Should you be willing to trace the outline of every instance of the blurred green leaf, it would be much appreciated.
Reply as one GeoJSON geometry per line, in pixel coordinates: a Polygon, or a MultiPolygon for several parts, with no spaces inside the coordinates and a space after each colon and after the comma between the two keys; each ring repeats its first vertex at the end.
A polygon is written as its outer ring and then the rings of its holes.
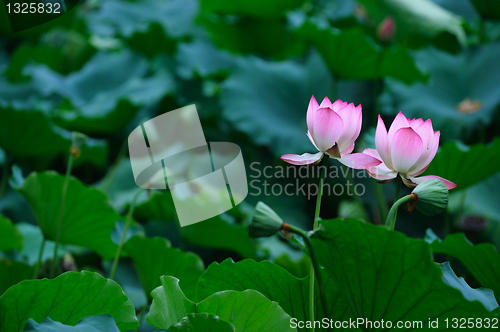
{"type": "Polygon", "coordinates": [[[267,331],[272,332],[293,331],[289,323],[290,317],[281,309],[277,303],[270,301],[261,294],[253,290],[246,290],[242,292],[230,291],[219,292],[198,303],[195,303],[186,298],[179,286],[179,280],[172,277],[165,276],[161,278],[162,286],[153,291],[153,302],[149,313],[146,318],[147,322],[156,328],[161,329],[168,329],[173,325],[181,321],[187,314],[194,313],[205,313],[216,315],[221,319],[234,325],[236,331],[267,331]]]}
{"type": "Polygon", "coordinates": [[[200,314],[189,314],[178,323],[170,327],[169,331],[172,332],[235,332],[235,327],[231,324],[222,320],[220,320],[218,316],[202,313],[200,314]]]}
{"type": "Polygon", "coordinates": [[[377,25],[388,16],[392,16],[396,24],[396,40],[413,47],[421,47],[428,43],[432,43],[437,47],[454,52],[458,52],[465,45],[466,37],[462,25],[461,18],[444,9],[430,0],[415,0],[411,1],[401,0],[358,0],[366,9],[369,14],[375,21],[377,25]]]}
{"type": "Polygon", "coordinates": [[[111,133],[120,129],[129,122],[139,107],[159,101],[166,94],[172,91],[174,84],[169,74],[164,70],[156,72],[152,75],[147,75],[148,65],[145,59],[129,51],[123,51],[116,53],[110,53],[100,52],[90,59],[80,71],[64,76],[52,71],[48,67],[40,65],[31,65],[25,70],[32,77],[33,83],[42,94],[46,96],[56,94],[64,99],[57,114],[57,121],[69,129],[87,133],[111,133]]]}
{"type": "Polygon", "coordinates": [[[500,138],[497,138],[487,145],[481,144],[477,144],[470,146],[466,146],[459,142],[448,142],[441,146],[435,157],[423,175],[437,175],[447,179],[457,184],[456,191],[464,189],[478,183],[500,171],[500,163],[498,163],[498,151],[500,151],[500,138]]]}
{"type": "MultiPolygon", "coordinates": [[[[106,196],[99,190],[87,187],[75,178],[71,177],[68,183],[68,188],[66,193],[64,214],[61,224],[60,243],[79,245],[95,251],[105,259],[112,259],[118,246],[112,242],[111,233],[115,226],[116,221],[122,217],[111,207],[106,196]]],[[[63,184],[66,178],[52,171],[40,173],[33,173],[28,176],[22,186],[16,189],[28,200],[36,219],[46,238],[52,240],[56,238],[63,184]]]]}
{"type": "Polygon", "coordinates": [[[499,306],[495,298],[494,294],[492,290],[483,288],[479,289],[474,289],[470,287],[462,277],[458,278],[455,273],[451,267],[449,262],[445,262],[440,265],[443,271],[443,278],[445,283],[459,290],[467,300],[472,301],[476,300],[482,303],[488,310],[492,311],[499,306]]]}
{"type": "Polygon", "coordinates": [[[417,81],[423,80],[425,77],[416,66],[413,59],[406,48],[400,45],[388,48],[383,48],[377,45],[369,36],[365,34],[361,28],[354,28],[343,30],[338,30],[328,26],[324,26],[310,22],[306,22],[298,31],[298,33],[313,44],[318,50],[333,74],[342,79],[374,79],[381,78],[386,76],[395,78],[405,83],[411,83],[417,81]]]}
{"type": "Polygon", "coordinates": [[[67,272],[53,279],[31,280],[24,281],[12,287],[0,297],[0,308],[3,313],[0,317],[0,329],[7,332],[12,331],[21,331],[29,318],[39,323],[48,318],[69,325],[76,325],[84,317],[107,314],[113,317],[120,331],[127,331],[138,327],[134,308],[118,284],[95,273],[84,271],[79,273],[73,272],[67,272]]]}
{"type": "Polygon", "coordinates": [[[258,145],[266,145],[277,155],[288,153],[300,153],[316,151],[314,147],[307,138],[306,117],[307,106],[312,95],[321,100],[328,95],[332,96],[332,80],[325,65],[316,53],[303,65],[292,61],[278,62],[268,62],[255,58],[243,59],[228,79],[224,82],[221,100],[224,116],[239,130],[248,135],[258,145]]]}
{"type": "Polygon", "coordinates": [[[205,269],[203,262],[196,254],[182,251],[176,248],[171,248],[168,240],[158,237],[152,238],[136,235],[126,242],[124,249],[130,256],[133,261],[145,293],[151,298],[151,292],[157,287],[161,286],[160,277],[164,275],[173,276],[180,279],[183,289],[187,296],[194,298],[197,280],[205,269]]]}
{"type": "Polygon", "coordinates": [[[31,319],[28,320],[23,331],[26,332],[97,332],[101,331],[112,332],[120,332],[112,316],[108,315],[99,315],[97,316],[84,317],[79,323],[74,326],[68,325],[53,321],[49,318],[47,318],[40,324],[31,319]]]}
{"type": "Polygon", "coordinates": [[[500,254],[492,244],[487,243],[483,243],[475,245],[468,241],[463,233],[449,235],[443,240],[436,239],[431,245],[434,252],[453,256],[460,260],[481,285],[486,288],[493,290],[497,299],[500,299],[500,280],[498,277],[500,274],[500,254]]]}
{"type": "MultiPolygon", "coordinates": [[[[20,253],[23,258],[29,265],[33,265],[37,263],[43,239],[43,235],[41,229],[37,226],[22,222],[17,225],[19,230],[22,234],[23,240],[23,248],[20,253]]],[[[42,263],[49,259],[53,258],[55,243],[52,241],[46,239],[43,252],[41,256],[41,261],[42,263]]],[[[58,255],[63,256],[66,250],[64,245],[60,245],[58,248],[58,255]]]]}
{"type": "Polygon", "coordinates": [[[12,223],[9,219],[1,215],[0,216],[0,251],[3,251],[15,249],[21,250],[23,247],[23,237],[16,225],[12,223]]]}
{"type": "MultiPolygon", "coordinates": [[[[31,266],[21,262],[8,260],[0,257],[0,295],[4,293],[7,289],[16,284],[24,280],[32,278],[34,273],[34,268],[31,266]]],[[[0,328],[1,326],[1,319],[0,321],[0,328]]]]}
{"type": "MultiPolygon", "coordinates": [[[[444,319],[448,317],[488,317],[488,312],[481,303],[467,301],[459,291],[445,284],[442,280],[442,271],[432,260],[430,246],[425,241],[410,238],[398,232],[355,220],[334,219],[320,221],[321,226],[314,234],[312,239],[320,262],[331,277],[335,279],[342,292],[349,302],[356,318],[360,317],[372,321],[403,321],[420,320],[424,317],[444,319]]],[[[443,325],[440,330],[446,329],[443,325]]]]}
{"type": "Polygon", "coordinates": [[[295,9],[303,4],[305,0],[277,0],[273,1],[259,0],[241,0],[230,2],[222,0],[200,0],[201,9],[207,11],[219,14],[246,15],[261,18],[276,18],[283,17],[287,11],[295,9]]]}
{"type": "Polygon", "coordinates": [[[470,0],[470,1],[481,15],[483,17],[489,19],[500,19],[500,1],[498,0],[470,0]]]}
{"type": "MultiPolygon", "coordinates": [[[[248,230],[243,224],[239,224],[233,221],[231,216],[227,213],[209,219],[202,222],[183,227],[179,227],[179,231],[184,239],[193,244],[206,247],[224,249],[233,251],[246,258],[257,258],[256,248],[248,235],[248,230]]],[[[168,221],[177,221],[177,216],[170,191],[164,192],[154,192],[149,199],[138,204],[134,212],[134,217],[139,218],[168,221]]]]}
{"type": "Polygon", "coordinates": [[[408,118],[432,118],[434,130],[441,130],[441,140],[460,139],[462,135],[475,130],[481,130],[494,119],[496,109],[500,102],[500,86],[497,81],[500,74],[500,67],[495,64],[498,62],[497,55],[500,51],[500,41],[488,44],[469,48],[458,55],[451,55],[431,48],[414,53],[418,64],[432,75],[429,84],[417,83],[411,86],[407,86],[393,80],[388,80],[389,90],[393,98],[390,113],[395,114],[401,110],[408,118]]]}

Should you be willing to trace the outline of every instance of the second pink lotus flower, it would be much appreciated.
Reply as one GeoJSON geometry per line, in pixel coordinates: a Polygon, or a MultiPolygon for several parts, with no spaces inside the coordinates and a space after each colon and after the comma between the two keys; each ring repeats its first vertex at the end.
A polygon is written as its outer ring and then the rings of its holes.
{"type": "Polygon", "coordinates": [[[440,179],[449,190],[457,186],[452,182],[437,176],[432,175],[417,177],[424,172],[434,157],[439,145],[440,131],[433,131],[432,123],[430,119],[424,122],[422,118],[410,120],[400,112],[395,118],[388,131],[379,114],[375,140],[376,149],[365,149],[364,154],[374,157],[383,162],[375,167],[368,167],[367,170],[371,177],[381,181],[389,181],[395,178],[399,175],[408,187],[414,187],[424,181],[432,179],[440,179]]]}
{"type": "Polygon", "coordinates": [[[314,164],[320,161],[325,153],[351,168],[362,169],[375,166],[381,163],[381,161],[371,156],[361,153],[352,153],[354,146],[354,142],[358,137],[360,133],[362,122],[362,114],[361,105],[355,106],[351,103],[344,102],[339,99],[332,104],[326,96],[319,106],[313,95],[310,101],[307,112],[307,121],[308,131],[307,135],[312,143],[319,152],[315,154],[306,153],[301,155],[289,154],[283,155],[281,159],[291,164],[300,165],[314,164]]]}

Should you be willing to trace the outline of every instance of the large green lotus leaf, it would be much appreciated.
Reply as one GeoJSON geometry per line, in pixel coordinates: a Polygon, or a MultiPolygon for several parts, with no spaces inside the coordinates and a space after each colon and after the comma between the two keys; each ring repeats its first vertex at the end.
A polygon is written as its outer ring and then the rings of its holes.
{"type": "Polygon", "coordinates": [[[400,41],[413,47],[418,47],[430,42],[443,49],[457,52],[465,45],[466,37],[462,25],[461,18],[444,9],[430,0],[415,0],[411,1],[401,0],[358,0],[365,8],[378,25],[386,16],[393,16],[396,26],[396,40],[400,41]]]}
{"type": "MultiPolygon", "coordinates": [[[[105,259],[112,259],[118,246],[112,242],[111,233],[116,223],[121,217],[110,205],[106,196],[99,190],[88,187],[72,176],[69,180],[65,201],[65,207],[61,226],[60,243],[71,244],[85,247],[95,251],[105,259]]],[[[36,220],[46,238],[52,240],[56,239],[62,191],[65,177],[52,171],[30,174],[22,185],[16,189],[28,200],[36,220]]]]}
{"type": "Polygon", "coordinates": [[[15,249],[21,250],[23,247],[23,238],[21,233],[15,224],[14,224],[7,218],[1,215],[0,216],[0,251],[3,251],[15,249]]]}
{"type": "Polygon", "coordinates": [[[174,84],[169,74],[165,71],[158,71],[151,76],[147,76],[148,65],[146,59],[129,51],[119,52],[100,52],[91,58],[80,71],[63,76],[42,65],[33,65],[26,68],[27,73],[32,77],[33,83],[42,94],[46,96],[55,94],[65,99],[59,108],[58,119],[64,126],[73,130],[89,133],[112,133],[126,125],[131,119],[139,107],[156,102],[172,90],[174,84]]]}
{"type": "Polygon", "coordinates": [[[134,308],[132,304],[115,281],[104,278],[98,274],[87,271],[79,272],[67,272],[53,279],[30,280],[24,281],[10,288],[0,298],[0,331],[5,332],[17,332],[22,330],[26,322],[30,318],[39,323],[48,318],[66,325],[75,325],[82,319],[89,316],[108,314],[112,316],[120,331],[127,331],[138,326],[134,308]]]}
{"type": "Polygon", "coordinates": [[[176,248],[170,247],[170,243],[166,239],[158,237],[152,238],[136,235],[127,241],[124,248],[132,259],[135,266],[145,293],[149,296],[153,290],[161,285],[160,277],[164,275],[173,276],[181,280],[181,284],[182,288],[188,297],[195,298],[196,282],[205,269],[203,262],[199,256],[193,253],[184,252],[176,248]]]}
{"type": "Polygon", "coordinates": [[[332,80],[325,65],[317,54],[309,58],[305,65],[290,61],[280,62],[268,62],[255,58],[249,58],[241,61],[238,66],[224,83],[221,99],[224,116],[231,121],[237,129],[247,134],[257,145],[267,145],[276,154],[313,152],[315,148],[306,137],[306,116],[307,106],[312,95],[315,95],[317,99],[322,100],[324,96],[331,95],[332,80]]]}
{"type": "Polygon", "coordinates": [[[500,86],[497,82],[500,75],[500,67],[496,65],[498,61],[497,56],[500,51],[500,42],[494,42],[489,44],[468,48],[458,55],[453,55],[430,48],[415,53],[415,57],[419,66],[430,73],[431,77],[428,84],[419,83],[409,86],[393,80],[388,80],[390,94],[393,100],[390,109],[392,114],[402,111],[408,118],[432,118],[434,130],[441,130],[441,141],[453,139],[460,139],[464,133],[474,129],[482,130],[480,126],[489,124],[493,119],[496,108],[500,103],[500,86]]]}
{"type": "Polygon", "coordinates": [[[476,300],[481,302],[487,309],[491,311],[495,309],[499,306],[495,298],[494,294],[492,290],[483,288],[475,289],[471,288],[467,283],[462,277],[458,278],[448,262],[445,262],[440,265],[443,271],[443,279],[445,283],[461,291],[463,295],[467,300],[472,301],[476,300]]]}
{"type": "Polygon", "coordinates": [[[482,17],[490,19],[496,20],[500,19],[500,1],[498,0],[470,0],[470,1],[481,15],[482,17]]]}
{"type": "Polygon", "coordinates": [[[293,331],[289,324],[290,316],[275,302],[269,300],[257,291],[247,290],[242,292],[230,291],[219,292],[197,303],[193,302],[186,298],[179,286],[179,280],[173,277],[163,276],[161,280],[162,285],[152,292],[153,302],[149,313],[145,319],[148,323],[158,329],[168,329],[173,325],[178,323],[189,313],[205,313],[216,315],[221,319],[234,325],[236,331],[247,331],[272,332],[293,331]]]}
{"type": "Polygon", "coordinates": [[[300,56],[306,52],[306,46],[303,40],[298,39],[287,25],[289,25],[285,18],[263,19],[249,16],[228,18],[228,17],[221,16],[204,13],[198,20],[205,29],[214,45],[218,48],[239,54],[259,55],[270,58],[282,60],[283,59],[288,59],[293,56],[300,56]]]}
{"type": "Polygon", "coordinates": [[[461,17],[466,20],[471,24],[478,23],[476,22],[480,19],[479,15],[469,0],[431,0],[435,3],[441,7],[461,17]]]}
{"type": "MultiPolygon", "coordinates": [[[[174,0],[166,1],[144,0],[139,2],[131,1],[109,0],[100,4],[99,8],[90,14],[87,20],[90,31],[94,34],[105,37],[122,36],[129,39],[135,32],[143,33],[149,30],[151,23],[159,24],[167,35],[176,38],[196,33],[196,28],[192,22],[198,11],[198,3],[194,0],[174,0]]],[[[160,44],[161,40],[155,42],[160,44]]]]}
{"type": "Polygon", "coordinates": [[[484,243],[474,245],[467,239],[463,233],[448,235],[444,240],[437,239],[433,241],[431,245],[434,252],[453,256],[460,260],[480,284],[484,287],[493,290],[497,299],[500,299],[500,280],[498,277],[500,274],[500,254],[492,244],[484,243]]]}
{"type": "Polygon", "coordinates": [[[241,0],[229,2],[222,0],[200,0],[201,10],[212,12],[218,14],[227,14],[234,15],[251,16],[261,18],[275,18],[284,17],[287,11],[295,9],[301,6],[304,2],[304,0],[278,0],[274,1],[258,0],[254,1],[248,0],[241,0]]]}
{"type": "MultiPolygon", "coordinates": [[[[356,220],[333,219],[320,221],[321,228],[313,234],[313,241],[319,260],[331,277],[335,279],[345,298],[349,300],[351,310],[354,314],[352,318],[362,318],[373,321],[418,321],[425,317],[442,320],[449,317],[485,317],[490,314],[480,302],[468,302],[460,292],[444,283],[442,271],[433,261],[429,244],[424,241],[410,238],[398,232],[356,220]]],[[[440,330],[444,330],[446,326],[440,326],[440,330]]]]}
{"type": "MultiPolygon", "coordinates": [[[[197,298],[202,299],[218,292],[227,290],[242,291],[249,289],[255,290],[266,296],[269,300],[277,302],[286,313],[300,321],[308,320],[309,314],[309,276],[302,278],[295,277],[281,267],[268,261],[256,262],[252,260],[245,260],[235,263],[228,259],[219,264],[214,263],[209,266],[199,279],[197,287],[197,298]]],[[[345,300],[336,286],[335,282],[327,273],[323,273],[329,316],[328,318],[341,321],[349,318],[351,313],[345,300]]],[[[318,317],[323,318],[323,311],[318,287],[316,287],[315,304],[318,317]]],[[[308,329],[297,329],[302,332],[308,329]]]]}
{"type": "Polygon", "coordinates": [[[170,327],[169,331],[172,332],[235,332],[235,326],[218,318],[217,316],[204,313],[199,314],[189,314],[178,323],[170,327]]]}
{"type": "Polygon", "coordinates": [[[24,280],[32,278],[34,273],[34,268],[26,264],[21,262],[8,260],[0,257],[0,295],[4,293],[8,288],[24,280]]]}
{"type": "Polygon", "coordinates": [[[478,183],[500,171],[500,163],[498,163],[498,153],[500,150],[500,137],[496,137],[489,145],[479,144],[468,146],[456,141],[448,142],[441,146],[435,157],[423,175],[437,175],[447,179],[457,184],[456,190],[461,190],[478,183]]]}
{"type": "MultiPolygon", "coordinates": [[[[20,101],[21,96],[17,96],[11,103],[5,103],[0,100],[0,139],[0,146],[7,152],[16,157],[43,156],[61,154],[68,154],[71,143],[71,133],[55,125],[45,112],[36,110],[30,110],[28,105],[17,105],[20,101]]],[[[82,164],[88,162],[97,165],[103,165],[107,158],[107,142],[101,140],[89,139],[83,147],[79,159],[76,160],[76,164],[82,164]]]]}
{"type": "Polygon", "coordinates": [[[99,332],[103,331],[110,332],[118,332],[120,331],[111,315],[99,315],[97,316],[84,317],[77,325],[73,326],[63,324],[59,322],[55,322],[49,318],[47,318],[40,324],[31,319],[28,320],[23,331],[24,332],[99,332]]]}
{"type": "Polygon", "coordinates": [[[416,66],[413,59],[406,48],[400,45],[389,48],[383,48],[379,46],[359,28],[354,28],[343,30],[338,30],[318,23],[314,23],[307,21],[298,31],[299,35],[310,41],[319,51],[333,74],[343,79],[375,79],[385,77],[392,77],[406,83],[410,83],[424,79],[425,77],[416,66]]]}
{"type": "MultiPolygon", "coordinates": [[[[234,221],[232,216],[226,213],[201,222],[183,227],[179,227],[179,231],[184,239],[189,242],[196,245],[212,248],[224,249],[233,251],[246,258],[257,258],[256,249],[252,241],[249,237],[247,227],[234,221]]],[[[135,218],[151,219],[167,221],[177,221],[177,216],[171,195],[169,191],[153,193],[150,198],[137,205],[134,214],[135,218]]]]}

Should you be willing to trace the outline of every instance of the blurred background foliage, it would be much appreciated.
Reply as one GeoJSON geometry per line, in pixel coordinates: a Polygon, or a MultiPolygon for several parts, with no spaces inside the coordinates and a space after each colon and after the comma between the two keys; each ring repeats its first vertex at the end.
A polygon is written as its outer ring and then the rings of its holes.
{"type": "MultiPolygon", "coordinates": [[[[233,1],[211,0],[86,0],[61,17],[40,26],[12,34],[4,8],[0,9],[0,158],[0,213],[14,222],[25,244],[15,243],[2,255],[18,262],[10,267],[0,262],[0,270],[17,269],[19,280],[29,277],[41,244],[41,229],[50,240],[56,230],[48,225],[58,209],[49,200],[60,195],[62,183],[55,173],[29,173],[51,170],[64,175],[73,130],[90,136],[73,170],[74,182],[70,184],[74,201],[85,206],[69,219],[80,228],[63,231],[61,254],[71,255],[68,264],[96,271],[107,271],[123,226],[123,219],[136,189],[127,155],[127,135],[142,121],[189,104],[196,104],[207,140],[236,142],[242,149],[250,184],[256,174],[249,165],[262,171],[265,166],[284,166],[280,154],[315,151],[306,136],[306,110],[311,95],[352,102],[363,105],[363,130],[356,146],[357,152],[374,145],[374,129],[378,113],[383,115],[387,126],[400,110],[408,117],[431,118],[435,129],[441,131],[441,148],[425,174],[439,175],[456,183],[447,212],[431,218],[415,213],[401,212],[397,229],[411,236],[423,238],[428,227],[439,236],[462,231],[474,242],[491,242],[500,248],[500,217],[498,184],[500,176],[500,60],[500,0],[243,0],[233,1]]],[[[261,199],[274,208],[288,222],[310,230],[315,200],[303,196],[261,195],[251,186],[247,201],[225,214],[192,226],[179,228],[169,192],[143,194],[135,211],[135,233],[167,237],[173,246],[198,253],[206,264],[228,258],[270,259],[298,276],[307,275],[307,261],[300,250],[278,236],[263,240],[249,239],[246,227],[254,204],[261,199]]],[[[330,195],[323,198],[322,218],[361,217],[380,225],[379,205],[391,203],[395,183],[380,185],[358,172],[354,180],[366,186],[366,193],[358,198],[330,195]]],[[[131,259],[121,262],[117,279],[138,308],[147,301],[131,264],[140,253],[129,252],[131,259]]],[[[270,185],[296,182],[295,178],[274,178],[265,179],[270,185]]],[[[42,257],[50,258],[54,243],[48,241],[42,257]]],[[[331,185],[346,182],[342,176],[328,180],[331,185]]],[[[316,178],[299,179],[299,184],[316,183],[316,178]]],[[[155,255],[157,249],[151,248],[142,255],[155,255]]],[[[456,261],[455,272],[466,274],[456,261]]],[[[12,227],[5,221],[0,227],[12,227]]]]}

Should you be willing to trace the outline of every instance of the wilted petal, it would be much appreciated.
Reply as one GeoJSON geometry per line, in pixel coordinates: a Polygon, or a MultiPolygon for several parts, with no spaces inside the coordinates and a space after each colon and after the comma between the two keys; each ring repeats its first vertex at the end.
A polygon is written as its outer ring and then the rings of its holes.
{"type": "Polygon", "coordinates": [[[281,159],[291,164],[296,165],[305,165],[314,164],[318,162],[322,159],[324,153],[320,152],[315,154],[305,153],[301,155],[289,154],[288,154],[281,156],[281,159]]]}
{"type": "Polygon", "coordinates": [[[313,130],[311,131],[311,135],[314,139],[315,143],[319,150],[323,152],[327,150],[337,143],[338,139],[342,133],[344,125],[342,120],[340,116],[330,108],[319,108],[316,112],[314,116],[313,125],[313,130]]]}
{"type": "Polygon", "coordinates": [[[341,116],[343,121],[344,127],[343,131],[338,141],[340,151],[347,149],[357,138],[361,129],[362,121],[362,113],[361,104],[355,107],[353,103],[350,103],[336,112],[341,116]]]}
{"type": "Polygon", "coordinates": [[[316,112],[319,107],[319,106],[314,96],[312,96],[309,103],[306,118],[306,120],[309,132],[311,129],[313,124],[313,120],[315,112],[316,112]]]}
{"type": "Polygon", "coordinates": [[[387,130],[385,125],[380,115],[379,114],[375,137],[375,142],[377,151],[379,154],[381,158],[386,164],[390,164],[390,161],[388,153],[389,142],[387,130]]]}
{"type": "Polygon", "coordinates": [[[411,128],[400,128],[394,135],[391,142],[390,158],[392,163],[392,168],[398,172],[402,173],[406,173],[411,166],[416,162],[422,153],[423,148],[422,145],[422,140],[418,134],[411,128]]]}
{"type": "Polygon", "coordinates": [[[338,159],[341,163],[351,168],[358,169],[365,169],[379,165],[381,161],[373,157],[363,153],[355,153],[353,154],[348,154],[338,159]]]}
{"type": "Polygon", "coordinates": [[[410,177],[411,180],[418,185],[419,184],[427,180],[436,179],[440,180],[446,187],[449,190],[454,188],[458,186],[457,185],[450,181],[442,178],[438,176],[430,175],[426,176],[416,177],[410,177]]]}

